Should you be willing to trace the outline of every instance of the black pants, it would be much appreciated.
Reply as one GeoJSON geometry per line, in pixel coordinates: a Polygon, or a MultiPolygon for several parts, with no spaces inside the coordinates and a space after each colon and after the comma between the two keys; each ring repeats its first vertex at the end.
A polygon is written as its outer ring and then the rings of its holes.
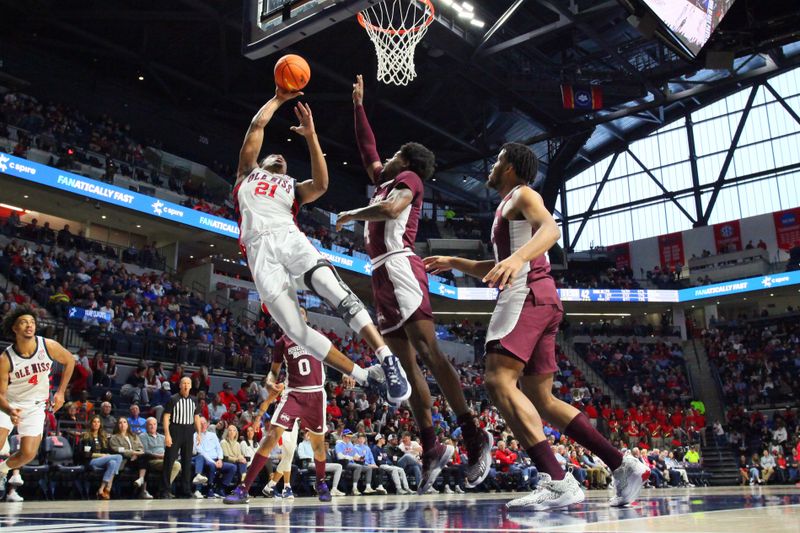
{"type": "Polygon", "coordinates": [[[170,491],[170,474],[172,470],[172,466],[178,456],[179,451],[181,456],[181,480],[182,493],[187,496],[191,494],[191,484],[193,467],[192,462],[193,438],[195,429],[193,424],[170,424],[170,434],[172,438],[172,447],[166,447],[162,480],[165,493],[170,491]]]}

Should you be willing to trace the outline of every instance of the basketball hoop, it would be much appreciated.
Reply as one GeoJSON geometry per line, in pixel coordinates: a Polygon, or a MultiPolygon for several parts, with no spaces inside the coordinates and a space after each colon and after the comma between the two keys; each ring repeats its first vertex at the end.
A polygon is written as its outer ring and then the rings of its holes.
{"type": "Polygon", "coordinates": [[[406,85],[416,77],[414,58],[415,48],[424,36],[434,19],[435,10],[431,0],[387,0],[364,10],[357,15],[358,22],[365,28],[370,39],[374,44],[378,61],[378,79],[388,84],[406,85]]]}

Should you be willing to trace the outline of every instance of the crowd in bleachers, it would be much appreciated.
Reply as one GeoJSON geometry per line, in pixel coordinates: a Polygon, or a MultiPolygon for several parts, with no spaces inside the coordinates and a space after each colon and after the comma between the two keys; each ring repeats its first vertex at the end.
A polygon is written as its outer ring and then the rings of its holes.
{"type": "Polygon", "coordinates": [[[580,272],[573,269],[553,273],[554,278],[559,288],[611,289],[626,289],[633,290],[641,288],[638,282],[634,277],[632,270],[628,267],[617,268],[611,267],[600,273],[592,272],[580,272]]]}
{"type": "Polygon", "coordinates": [[[737,453],[742,483],[758,484],[767,483],[800,483],[800,426],[797,419],[797,404],[800,385],[798,374],[800,367],[800,330],[797,313],[791,312],[781,317],[739,318],[729,322],[719,322],[702,332],[702,339],[710,361],[717,374],[726,406],[725,422],[715,429],[715,435],[720,445],[728,446],[737,453]]]}

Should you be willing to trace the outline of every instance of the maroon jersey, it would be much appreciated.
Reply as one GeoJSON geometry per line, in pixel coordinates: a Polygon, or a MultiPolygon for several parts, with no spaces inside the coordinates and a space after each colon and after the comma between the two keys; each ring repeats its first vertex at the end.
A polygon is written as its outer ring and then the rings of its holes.
{"type": "Polygon", "coordinates": [[[421,178],[415,173],[411,171],[403,171],[392,180],[383,181],[377,185],[369,205],[385,200],[394,189],[401,188],[407,188],[412,192],[413,196],[411,203],[403,210],[397,218],[383,221],[369,221],[365,223],[364,235],[366,250],[371,259],[375,260],[388,253],[400,251],[405,249],[413,250],[418,224],[423,202],[424,190],[421,178]]]}
{"type": "MultiPolygon", "coordinates": [[[[507,258],[530,240],[538,228],[531,225],[526,219],[514,220],[509,220],[503,217],[503,209],[514,193],[520,186],[513,189],[500,203],[496,211],[492,228],[491,237],[495,259],[498,263],[507,258]]],[[[536,305],[551,304],[561,306],[561,302],[556,290],[555,283],[550,273],[550,265],[547,251],[544,254],[532,260],[520,270],[516,277],[526,276],[527,280],[526,284],[533,294],[536,305]]],[[[509,291],[510,287],[504,290],[509,291]]]]}
{"type": "Polygon", "coordinates": [[[306,351],[303,347],[297,345],[285,335],[276,341],[273,353],[273,363],[285,363],[287,368],[288,384],[287,388],[293,390],[304,390],[311,391],[320,390],[324,387],[325,376],[323,364],[306,351]]]}

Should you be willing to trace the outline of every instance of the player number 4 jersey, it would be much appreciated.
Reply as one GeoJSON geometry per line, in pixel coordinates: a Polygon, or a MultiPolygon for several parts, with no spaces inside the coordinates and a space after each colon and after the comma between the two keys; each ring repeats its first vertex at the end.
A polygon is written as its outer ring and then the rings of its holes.
{"type": "Polygon", "coordinates": [[[4,351],[4,356],[9,358],[10,364],[9,383],[7,391],[7,398],[12,404],[30,403],[40,401],[46,401],[49,397],[49,379],[53,361],[46,349],[44,337],[36,336],[36,349],[30,356],[24,357],[15,351],[13,344],[4,351]]]}
{"type": "Polygon", "coordinates": [[[296,198],[296,181],[288,175],[276,174],[264,170],[260,168],[256,168],[234,188],[234,204],[240,229],[240,241],[245,242],[258,235],[270,230],[274,231],[288,225],[295,225],[295,218],[299,209],[299,204],[296,198]]]}

